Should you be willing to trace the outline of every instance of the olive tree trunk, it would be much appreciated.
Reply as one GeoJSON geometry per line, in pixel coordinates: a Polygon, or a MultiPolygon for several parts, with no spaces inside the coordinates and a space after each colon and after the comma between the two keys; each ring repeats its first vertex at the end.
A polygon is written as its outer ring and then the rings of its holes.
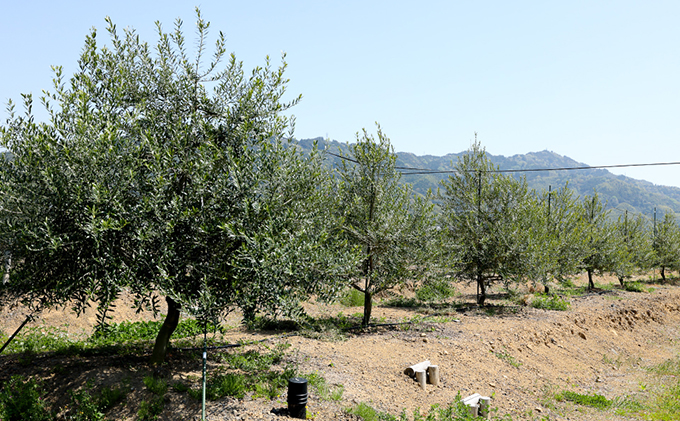
{"type": "Polygon", "coordinates": [[[166,301],[168,305],[167,315],[157,336],[150,362],[153,365],[159,365],[163,363],[167,354],[167,350],[171,336],[178,325],[180,316],[180,305],[175,302],[172,298],[166,296],[166,301]]]}
{"type": "Polygon", "coordinates": [[[372,309],[372,295],[370,291],[366,290],[364,293],[364,311],[362,323],[362,326],[367,326],[370,322],[371,315],[372,309]]]}

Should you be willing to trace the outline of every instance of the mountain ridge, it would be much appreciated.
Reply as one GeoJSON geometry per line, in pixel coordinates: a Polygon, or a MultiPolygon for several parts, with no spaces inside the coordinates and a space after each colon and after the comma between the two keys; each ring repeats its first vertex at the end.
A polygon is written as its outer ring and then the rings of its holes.
{"type": "MultiPolygon", "coordinates": [[[[648,181],[636,179],[622,175],[616,175],[605,169],[580,169],[572,170],[531,171],[524,173],[508,173],[516,177],[525,176],[529,187],[537,191],[562,188],[566,183],[580,199],[596,191],[602,200],[613,211],[612,215],[616,217],[625,213],[640,213],[651,219],[656,207],[658,216],[670,212],[680,216],[680,187],[657,185],[648,181]]],[[[502,170],[559,169],[563,168],[588,167],[589,165],[546,149],[541,151],[508,156],[490,154],[487,150],[487,155],[492,163],[502,170]]],[[[397,152],[397,166],[442,171],[453,170],[458,157],[468,152],[464,151],[441,156],[431,155],[419,155],[409,152],[397,152]]],[[[428,189],[436,190],[442,180],[450,174],[404,174],[401,180],[412,184],[414,191],[424,195],[428,189]]],[[[314,142],[334,153],[340,150],[345,156],[349,154],[348,144],[319,137],[312,139],[296,140],[303,150],[310,150],[314,142]]],[[[332,165],[339,165],[340,158],[329,155],[329,160],[332,165]]]]}

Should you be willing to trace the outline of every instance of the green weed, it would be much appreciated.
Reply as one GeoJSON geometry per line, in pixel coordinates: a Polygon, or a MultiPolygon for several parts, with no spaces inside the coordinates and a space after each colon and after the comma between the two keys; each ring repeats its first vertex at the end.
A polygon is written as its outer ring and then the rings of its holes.
{"type": "Polygon", "coordinates": [[[341,385],[336,385],[330,392],[329,398],[333,401],[338,401],[342,400],[342,397],[344,393],[344,386],[340,384],[341,385]]]}
{"type": "Polygon", "coordinates": [[[538,309],[542,309],[560,311],[567,311],[570,307],[570,302],[556,295],[549,295],[541,294],[535,296],[531,302],[531,306],[538,309]]]}
{"type": "Polygon", "coordinates": [[[397,296],[390,299],[382,303],[382,306],[388,307],[399,308],[413,308],[421,306],[421,303],[415,298],[406,298],[401,296],[397,296]]]}
{"type": "Polygon", "coordinates": [[[365,295],[361,292],[353,288],[347,288],[339,298],[339,303],[346,307],[360,307],[364,305],[365,295]]]}
{"type": "Polygon", "coordinates": [[[612,401],[599,394],[581,394],[574,392],[568,391],[564,391],[558,394],[554,397],[558,401],[570,401],[583,406],[587,406],[599,409],[607,409],[612,406],[612,401]]]}
{"type": "Polygon", "coordinates": [[[92,393],[93,387],[93,383],[89,380],[86,385],[82,390],[75,392],[70,390],[71,400],[71,405],[69,409],[70,414],[67,418],[68,421],[100,421],[105,419],[105,413],[126,397],[126,392],[121,388],[113,388],[106,386],[98,393],[92,393]]]}
{"type": "MultiPolygon", "coordinates": [[[[436,404],[431,406],[427,414],[422,414],[419,408],[415,409],[411,417],[404,411],[397,417],[388,413],[378,411],[365,402],[362,402],[350,408],[346,409],[346,412],[356,415],[367,421],[407,421],[411,419],[414,421],[473,421],[479,418],[471,416],[468,409],[461,401],[461,396],[459,392],[453,403],[445,407],[441,407],[436,404]]],[[[493,417],[493,419],[500,420],[511,420],[512,418],[506,415],[505,417],[493,417]]]]}
{"type": "Polygon", "coordinates": [[[187,392],[190,388],[189,386],[184,383],[180,381],[176,381],[178,382],[174,382],[171,386],[174,391],[181,393],[187,392]]]}
{"type": "MultiPolygon", "coordinates": [[[[231,371],[226,373],[224,369],[211,373],[206,383],[206,397],[210,400],[216,400],[226,396],[238,398],[243,398],[247,392],[252,391],[257,396],[273,399],[279,396],[287,385],[288,378],[296,377],[297,370],[293,367],[288,366],[282,371],[272,370],[273,366],[281,363],[285,350],[291,345],[287,344],[280,344],[273,348],[266,348],[268,352],[259,352],[255,350],[232,354],[223,355],[223,360],[228,363],[231,371]]],[[[200,400],[202,393],[200,389],[188,389],[189,396],[200,400]]]]}
{"type": "Polygon", "coordinates": [[[504,350],[505,351],[497,352],[491,351],[496,357],[512,366],[518,369],[521,365],[521,363],[516,360],[513,356],[509,354],[504,350]]]}
{"type": "Polygon", "coordinates": [[[234,373],[228,373],[223,375],[218,375],[209,379],[206,385],[206,397],[210,400],[217,400],[225,396],[230,396],[240,399],[244,397],[247,390],[246,378],[244,374],[234,373]]]}
{"type": "Polygon", "coordinates": [[[317,371],[303,376],[308,380],[308,384],[315,390],[317,396],[322,400],[327,400],[340,401],[344,392],[344,386],[340,385],[328,385],[324,377],[321,376],[317,371]]]}
{"type": "Polygon", "coordinates": [[[159,416],[162,412],[164,408],[164,397],[156,395],[152,397],[150,401],[145,400],[141,402],[139,411],[137,412],[138,420],[143,421],[153,421],[157,420],[159,416]]]}
{"type": "Polygon", "coordinates": [[[13,421],[28,420],[43,421],[52,420],[53,416],[42,397],[43,392],[42,385],[38,382],[32,379],[26,379],[21,376],[17,375],[12,377],[3,386],[0,390],[0,419],[7,421],[13,421]]]}
{"type": "Polygon", "coordinates": [[[71,392],[71,411],[72,415],[67,419],[70,421],[101,421],[105,419],[105,414],[101,411],[96,398],[90,394],[88,390],[82,390],[78,392],[71,392]]]}
{"type": "Polygon", "coordinates": [[[667,375],[680,376],[680,355],[678,357],[664,361],[664,362],[650,368],[648,370],[656,374],[661,375],[667,375]]]}
{"type": "Polygon", "coordinates": [[[151,376],[145,376],[143,381],[148,390],[154,394],[160,396],[164,396],[168,390],[168,386],[167,382],[163,379],[158,379],[151,376]]]}
{"type": "Polygon", "coordinates": [[[647,288],[639,282],[625,282],[623,286],[624,291],[635,292],[647,292],[647,288]]]}
{"type": "Polygon", "coordinates": [[[435,279],[423,284],[420,288],[417,289],[415,293],[418,300],[425,302],[432,302],[443,301],[454,296],[455,294],[455,290],[447,280],[439,279],[435,279]]]}

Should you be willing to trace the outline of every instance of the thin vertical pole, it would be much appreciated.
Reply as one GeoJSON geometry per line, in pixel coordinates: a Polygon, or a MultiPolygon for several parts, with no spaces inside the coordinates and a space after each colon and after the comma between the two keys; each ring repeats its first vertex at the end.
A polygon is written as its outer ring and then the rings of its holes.
{"type": "Polygon", "coordinates": [[[204,322],[204,342],[203,359],[202,364],[203,362],[202,373],[202,421],[206,421],[206,409],[205,411],[206,403],[206,376],[207,354],[207,322],[204,322]]]}
{"type": "Polygon", "coordinates": [[[656,240],[657,232],[656,224],[657,218],[657,210],[655,206],[653,216],[653,226],[654,236],[656,240]]]}
{"type": "MultiPolygon", "coordinates": [[[[478,192],[477,215],[477,225],[478,235],[481,228],[480,229],[481,210],[481,171],[478,171],[478,192]]],[[[477,303],[479,303],[480,292],[481,272],[480,266],[479,257],[480,250],[477,250],[477,303]]]]}
{"type": "Polygon", "coordinates": [[[551,189],[551,185],[549,185],[548,205],[548,223],[550,227],[551,204],[551,196],[552,194],[551,189]]]}

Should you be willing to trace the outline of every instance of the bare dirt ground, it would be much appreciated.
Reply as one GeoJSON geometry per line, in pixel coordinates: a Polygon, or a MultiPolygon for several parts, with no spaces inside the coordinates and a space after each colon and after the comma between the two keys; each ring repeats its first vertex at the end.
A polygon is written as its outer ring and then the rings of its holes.
{"type": "MultiPolygon", "coordinates": [[[[680,350],[680,287],[669,284],[649,284],[653,292],[627,292],[617,288],[571,297],[571,309],[567,311],[548,311],[512,304],[501,294],[491,297],[486,308],[474,306],[473,288],[463,288],[456,300],[471,303],[466,309],[452,309],[412,324],[383,326],[349,332],[345,338],[313,337],[294,334],[284,336],[277,332],[253,332],[239,326],[237,317],[227,321],[232,327],[221,339],[226,343],[251,340],[269,339],[262,346],[285,342],[291,344],[285,357],[288,362],[295,362],[302,373],[318,372],[331,384],[344,385],[342,401],[321,400],[311,392],[307,413],[316,420],[350,420],[359,418],[344,412],[345,408],[364,401],[377,409],[397,415],[404,409],[410,414],[416,408],[428,409],[432,404],[449,405],[459,392],[463,397],[475,393],[491,396],[496,416],[508,414],[515,420],[533,419],[610,420],[637,419],[618,416],[612,411],[601,411],[552,400],[554,393],[564,390],[601,394],[608,398],[632,396],[644,401],[648,392],[644,387],[650,374],[647,368],[677,356],[680,350]],[[426,359],[440,367],[441,384],[422,390],[416,382],[403,374],[405,368],[426,359]]],[[[107,419],[135,419],[140,401],[149,397],[140,379],[149,371],[145,356],[70,357],[47,355],[36,357],[30,365],[20,364],[18,355],[0,356],[0,383],[17,373],[44,379],[50,391],[50,399],[56,407],[66,402],[67,391],[83,387],[89,378],[96,385],[120,383],[127,378],[132,390],[124,405],[112,408],[107,419]]],[[[286,394],[274,400],[248,397],[241,400],[228,398],[208,403],[208,420],[285,420],[286,394]]],[[[181,393],[170,390],[160,420],[199,420],[200,403],[181,393]]],[[[54,311],[43,315],[34,325],[65,326],[74,334],[87,334],[95,323],[94,312],[77,319],[68,312],[54,311]]],[[[198,383],[202,362],[172,353],[167,366],[168,377],[198,383]]],[[[376,305],[372,315],[385,323],[405,321],[422,314],[423,308],[395,308],[376,305]]],[[[310,304],[307,309],[310,315],[318,317],[357,313],[362,309],[331,305],[310,304]]],[[[0,329],[9,334],[24,320],[20,309],[0,312],[0,329]]],[[[125,305],[129,297],[123,297],[125,302],[117,305],[113,321],[152,319],[152,314],[136,314],[125,305]]],[[[214,370],[219,364],[211,361],[208,370],[214,370]]],[[[603,281],[616,283],[614,278],[603,281]]]]}

